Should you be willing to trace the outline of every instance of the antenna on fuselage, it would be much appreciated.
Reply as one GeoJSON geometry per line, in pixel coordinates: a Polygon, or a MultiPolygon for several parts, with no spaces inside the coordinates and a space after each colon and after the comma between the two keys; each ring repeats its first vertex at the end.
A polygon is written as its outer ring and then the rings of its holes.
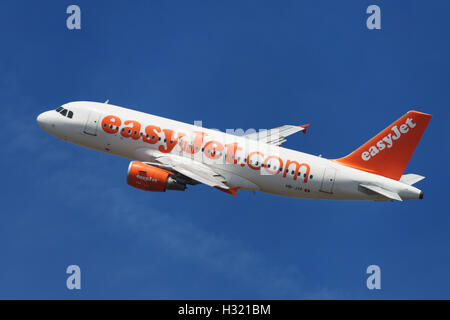
{"type": "Polygon", "coordinates": [[[109,99],[108,99],[103,103],[108,104],[109,103],[109,99]]]}

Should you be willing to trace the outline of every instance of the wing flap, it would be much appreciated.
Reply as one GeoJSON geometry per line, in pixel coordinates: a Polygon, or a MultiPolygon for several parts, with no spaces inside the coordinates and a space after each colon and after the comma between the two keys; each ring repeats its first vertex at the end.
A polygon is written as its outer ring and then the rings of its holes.
{"type": "Polygon", "coordinates": [[[156,157],[155,161],[164,165],[190,178],[207,185],[213,187],[219,187],[223,189],[229,189],[229,187],[225,184],[226,180],[223,176],[215,172],[207,166],[199,162],[194,161],[190,159],[185,158],[171,155],[172,156],[162,156],[156,157]]]}

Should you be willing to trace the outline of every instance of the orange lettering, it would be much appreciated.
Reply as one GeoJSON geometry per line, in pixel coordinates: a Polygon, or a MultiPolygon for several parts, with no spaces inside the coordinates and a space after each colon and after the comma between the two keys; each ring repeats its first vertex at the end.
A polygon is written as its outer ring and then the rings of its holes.
{"type": "Polygon", "coordinates": [[[237,164],[238,162],[235,156],[237,150],[242,150],[242,148],[238,147],[238,143],[236,141],[235,143],[227,144],[225,146],[227,150],[227,154],[226,161],[227,162],[231,164],[237,164]]]}
{"type": "Polygon", "coordinates": [[[145,127],[145,131],[146,135],[143,135],[142,139],[144,140],[142,141],[152,144],[156,144],[158,141],[158,133],[161,132],[161,128],[156,126],[150,125],[145,127]]]}
{"type": "Polygon", "coordinates": [[[111,134],[114,134],[118,132],[118,126],[119,128],[122,122],[120,118],[116,116],[112,115],[107,115],[109,116],[104,117],[101,124],[104,131],[111,134]]]}
{"type": "Polygon", "coordinates": [[[251,152],[247,157],[247,164],[251,169],[256,170],[260,170],[260,169],[259,165],[258,167],[253,166],[250,162],[250,158],[255,154],[258,154],[262,156],[260,157],[264,157],[264,154],[258,151],[254,151],[256,152],[251,152]]]}
{"type": "Polygon", "coordinates": [[[310,167],[309,165],[305,163],[299,164],[299,163],[295,161],[287,160],[286,163],[285,169],[283,175],[283,177],[286,177],[287,172],[286,172],[291,164],[294,164],[296,166],[293,179],[296,180],[300,169],[302,166],[306,167],[306,173],[304,179],[305,184],[308,180],[310,171],[310,167]]]}
{"type": "Polygon", "coordinates": [[[204,153],[208,158],[212,159],[216,159],[220,158],[220,154],[223,150],[224,149],[223,145],[219,142],[215,141],[210,141],[206,143],[204,147],[204,153]]]}
{"type": "Polygon", "coordinates": [[[164,145],[160,145],[158,149],[162,152],[164,153],[168,153],[171,152],[176,145],[179,138],[185,135],[184,133],[180,133],[175,139],[174,135],[174,131],[170,129],[163,129],[163,131],[165,136],[166,148],[164,145]]]}
{"type": "Polygon", "coordinates": [[[139,139],[140,135],[141,124],[139,122],[132,120],[126,120],[125,122],[124,120],[124,125],[132,124],[132,127],[126,127],[122,128],[121,133],[122,136],[126,138],[128,138],[130,137],[135,140],[139,139]]]}
{"type": "Polygon", "coordinates": [[[283,166],[283,162],[281,158],[277,156],[271,156],[267,157],[264,163],[264,166],[266,171],[271,174],[276,174],[279,172],[279,168],[282,168],[283,166]],[[277,159],[279,162],[279,166],[276,168],[278,169],[273,169],[269,168],[269,164],[268,163],[270,159],[277,159]]]}
{"type": "Polygon", "coordinates": [[[198,152],[200,149],[203,143],[204,136],[208,135],[207,134],[203,132],[196,131],[192,132],[195,134],[193,143],[191,146],[188,141],[182,141],[181,149],[186,153],[190,154],[194,154],[198,152]]]}

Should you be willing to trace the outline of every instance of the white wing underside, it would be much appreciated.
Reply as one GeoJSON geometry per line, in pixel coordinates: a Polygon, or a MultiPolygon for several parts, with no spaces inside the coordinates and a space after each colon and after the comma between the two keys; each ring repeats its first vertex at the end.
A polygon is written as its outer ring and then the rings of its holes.
{"type": "Polygon", "coordinates": [[[147,159],[145,163],[178,172],[183,175],[194,180],[212,187],[219,187],[225,189],[230,189],[226,183],[226,179],[209,167],[202,163],[191,159],[175,155],[163,154],[153,150],[141,148],[142,149],[135,150],[140,159],[145,158],[147,159]]]}
{"type": "Polygon", "coordinates": [[[224,177],[217,173],[209,167],[197,161],[182,157],[170,155],[166,156],[162,156],[156,157],[155,161],[164,165],[186,176],[199,182],[207,185],[213,187],[218,187],[226,189],[230,188],[225,184],[226,180],[224,177]]]}

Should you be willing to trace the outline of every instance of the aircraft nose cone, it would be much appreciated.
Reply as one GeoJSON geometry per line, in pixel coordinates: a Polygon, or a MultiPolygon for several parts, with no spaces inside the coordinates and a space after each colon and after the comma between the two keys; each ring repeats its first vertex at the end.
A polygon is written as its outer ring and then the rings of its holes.
{"type": "Polygon", "coordinates": [[[42,128],[44,124],[44,118],[43,113],[39,115],[38,116],[36,120],[39,126],[42,128]]]}
{"type": "Polygon", "coordinates": [[[44,113],[39,114],[36,120],[39,126],[43,129],[45,129],[50,123],[50,118],[48,110],[47,112],[42,112],[44,113]]]}

